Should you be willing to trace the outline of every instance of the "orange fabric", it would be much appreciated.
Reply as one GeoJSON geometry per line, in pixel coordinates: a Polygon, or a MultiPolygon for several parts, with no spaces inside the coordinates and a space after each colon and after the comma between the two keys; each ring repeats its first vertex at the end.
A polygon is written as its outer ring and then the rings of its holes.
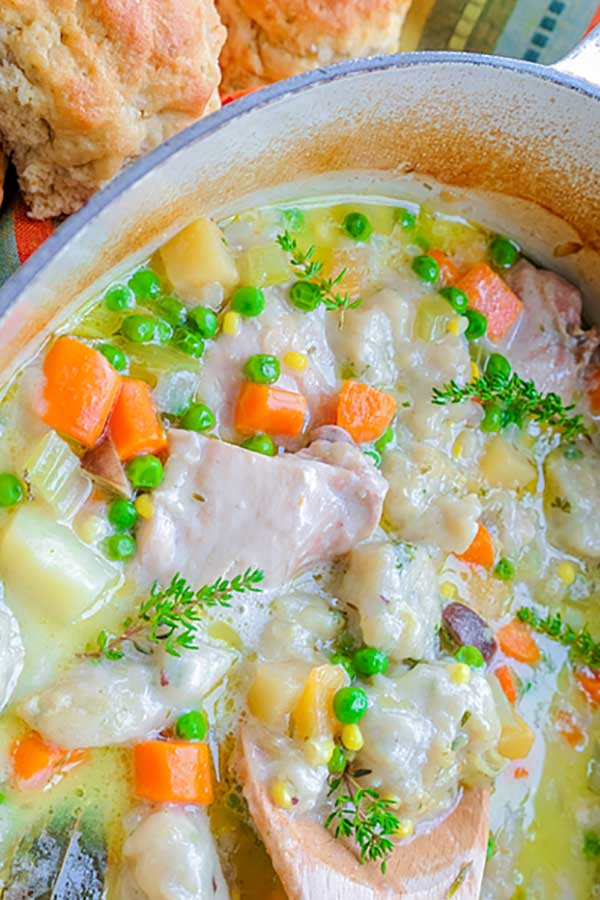
{"type": "Polygon", "coordinates": [[[336,421],[337,425],[345,429],[358,444],[373,441],[380,437],[392,420],[396,411],[396,401],[388,394],[365,384],[353,381],[344,381],[339,396],[336,421]]]}
{"type": "Polygon", "coordinates": [[[485,263],[479,263],[456,282],[456,287],[460,289],[467,295],[470,307],[484,314],[487,318],[487,334],[490,340],[495,343],[501,342],[514,325],[519,317],[523,307],[521,300],[511,291],[502,278],[485,263]]]}
{"type": "Polygon", "coordinates": [[[144,453],[158,454],[166,449],[167,445],[166,435],[158,417],[149,386],[143,381],[123,377],[120,391],[110,419],[109,432],[121,460],[125,461],[144,453]]]}
{"type": "Polygon", "coordinates": [[[511,704],[515,703],[517,698],[517,694],[514,680],[510,669],[508,665],[504,665],[497,668],[494,673],[506,697],[511,704]]]}
{"type": "Polygon", "coordinates": [[[577,684],[588,700],[595,704],[600,704],[600,671],[586,667],[577,671],[576,676],[577,684]]]}
{"type": "Polygon", "coordinates": [[[598,9],[594,15],[586,32],[586,35],[590,33],[597,25],[600,25],[600,5],[598,9]]]}
{"type": "Polygon", "coordinates": [[[14,776],[22,786],[39,787],[48,781],[65,756],[65,751],[46,742],[37,732],[32,731],[23,737],[14,741],[11,747],[11,757],[14,776]]]}
{"type": "Polygon", "coordinates": [[[456,554],[457,558],[471,565],[480,565],[486,568],[491,568],[494,561],[494,551],[491,537],[484,525],[480,523],[475,537],[470,546],[461,554],[456,554]]]}
{"type": "Polygon", "coordinates": [[[103,431],[120,389],[121,378],[101,353],[73,338],[61,337],[56,341],[47,354],[43,366],[45,378],[43,420],[52,427],[89,447],[96,445],[103,431]]]}
{"type": "Polygon", "coordinates": [[[530,664],[534,664],[538,662],[541,656],[538,645],[532,637],[526,625],[518,620],[514,620],[496,631],[496,638],[501,649],[504,654],[518,661],[530,664]]]}
{"type": "Polygon", "coordinates": [[[19,196],[15,204],[13,212],[13,222],[15,241],[19,261],[22,265],[33,253],[54,231],[53,220],[31,220],[27,214],[27,209],[21,196],[19,196]]]}
{"type": "Polygon", "coordinates": [[[137,796],[155,802],[163,802],[209,804],[213,801],[213,793],[208,744],[203,743],[159,740],[153,740],[137,744],[134,748],[135,789],[137,796]]]}
{"type": "Polygon", "coordinates": [[[435,259],[439,265],[440,271],[440,279],[443,286],[454,285],[460,277],[460,270],[456,265],[446,254],[439,250],[434,249],[427,251],[427,255],[435,259]]]}
{"type": "Polygon", "coordinates": [[[244,382],[237,400],[235,412],[235,428],[241,435],[250,435],[263,432],[272,435],[281,435],[294,436],[300,434],[303,430],[307,409],[306,399],[302,394],[285,390],[269,385],[258,384],[251,382],[244,382]]]}

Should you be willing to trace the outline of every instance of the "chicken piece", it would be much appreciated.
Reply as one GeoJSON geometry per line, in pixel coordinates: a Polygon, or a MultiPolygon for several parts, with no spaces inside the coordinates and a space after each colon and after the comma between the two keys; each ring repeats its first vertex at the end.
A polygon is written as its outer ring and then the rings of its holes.
{"type": "Polygon", "coordinates": [[[510,338],[507,347],[511,364],[520,377],[534,381],[538,389],[545,392],[555,392],[568,402],[575,396],[581,375],[600,341],[596,328],[584,332],[581,324],[582,298],[579,290],[555,272],[537,268],[525,260],[521,261],[504,276],[507,283],[523,302],[524,308],[517,327],[510,338]]]}
{"type": "Polygon", "coordinates": [[[123,857],[125,864],[127,889],[121,889],[121,897],[135,897],[141,900],[229,900],[229,893],[223,874],[206,812],[199,809],[194,810],[169,807],[149,813],[138,825],[123,845],[123,857]]]}
{"type": "Polygon", "coordinates": [[[546,480],[544,503],[549,541],[565,552],[593,559],[600,559],[600,518],[597,513],[600,506],[600,463],[597,452],[588,449],[580,459],[567,458],[563,449],[558,448],[547,457],[544,465],[546,480]]]}
{"type": "Polygon", "coordinates": [[[10,609],[0,600],[0,713],[10,699],[15,689],[23,668],[25,654],[18,623],[10,609]]]}
{"type": "Polygon", "coordinates": [[[380,541],[362,544],[349,555],[347,567],[339,588],[339,597],[344,603],[358,610],[363,637],[366,644],[380,648],[397,660],[423,657],[432,654],[436,626],[440,623],[440,609],[438,581],[433,563],[423,548],[415,548],[401,561],[391,543],[380,541]]]}
{"type": "Polygon", "coordinates": [[[264,587],[283,586],[301,571],[349,551],[358,542],[370,536],[378,524],[387,485],[368,458],[352,445],[319,441],[299,454],[271,458],[191,432],[172,430],[168,433],[170,454],[163,484],[154,494],[154,514],[139,530],[136,564],[139,581],[168,583],[176,570],[198,587],[221,576],[230,576],[251,567],[264,570],[264,587]]]}
{"type": "Polygon", "coordinates": [[[75,0],[4,0],[0,7],[0,139],[17,170],[21,188],[35,219],[73,213],[129,159],[145,152],[220,105],[217,92],[220,77],[218,57],[226,35],[212,0],[96,0],[92,3],[80,3],[75,0]]]}
{"type": "Polygon", "coordinates": [[[475,900],[479,899],[489,833],[489,795],[483,791],[467,791],[450,815],[428,832],[419,835],[409,843],[400,845],[388,861],[386,874],[382,874],[378,862],[361,864],[354,845],[337,839],[313,817],[287,812],[274,805],[270,798],[268,779],[264,778],[270,764],[252,727],[242,726],[240,742],[240,773],[245,797],[254,820],[289,900],[313,900],[320,897],[329,900],[373,900],[380,898],[404,898],[408,900],[447,900],[450,890],[462,872],[463,877],[458,888],[452,891],[453,900],[475,900]]]}
{"type": "Polygon", "coordinates": [[[153,669],[144,663],[124,659],[116,661],[84,661],[72,667],[51,687],[25,701],[20,708],[20,715],[48,740],[64,748],[98,747],[146,738],[166,724],[169,713],[158,688],[153,669]]]}
{"type": "Polygon", "coordinates": [[[397,51],[403,21],[410,4],[409,0],[329,0],[325,3],[314,0],[217,0],[217,6],[228,31],[228,38],[221,57],[224,92],[230,92],[261,86],[315,68],[345,59],[397,51]]]}

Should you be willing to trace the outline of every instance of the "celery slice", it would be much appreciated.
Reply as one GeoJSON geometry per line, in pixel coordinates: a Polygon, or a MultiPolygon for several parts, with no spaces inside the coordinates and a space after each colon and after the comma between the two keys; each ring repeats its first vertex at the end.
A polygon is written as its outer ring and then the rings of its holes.
{"type": "Polygon", "coordinates": [[[52,431],[46,434],[36,446],[26,463],[28,478],[34,497],[41,499],[55,510],[59,518],[67,521],[73,518],[89,497],[92,487],[91,481],[81,469],[79,459],[64,440],[60,438],[56,432],[52,431]]]}

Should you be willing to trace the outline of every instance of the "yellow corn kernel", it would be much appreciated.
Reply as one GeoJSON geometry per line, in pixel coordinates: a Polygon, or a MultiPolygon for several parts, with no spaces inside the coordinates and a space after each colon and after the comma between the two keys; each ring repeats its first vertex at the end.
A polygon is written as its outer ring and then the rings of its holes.
{"type": "Polygon", "coordinates": [[[270,793],[273,803],[277,806],[283,809],[289,809],[293,806],[292,797],[292,793],[289,785],[286,781],[278,780],[273,783],[270,793]]]}
{"type": "Polygon", "coordinates": [[[397,827],[394,832],[394,836],[400,840],[405,839],[411,836],[414,832],[414,824],[412,820],[408,819],[400,819],[397,827]]]}
{"type": "Polygon", "coordinates": [[[291,368],[301,371],[304,371],[308,365],[308,359],[306,355],[295,351],[287,351],[283,357],[284,364],[291,368]]]}
{"type": "Polygon", "coordinates": [[[331,758],[335,748],[334,740],[317,738],[307,741],[304,747],[304,753],[307,760],[311,766],[316,767],[327,764],[331,758]]]}
{"type": "Polygon", "coordinates": [[[360,751],[364,745],[364,739],[361,731],[358,725],[354,724],[345,724],[342,730],[341,738],[343,744],[348,750],[356,752],[360,751]]]}
{"type": "Polygon", "coordinates": [[[461,435],[459,435],[454,442],[452,448],[452,454],[454,458],[459,458],[462,456],[463,448],[463,443],[461,435]]]}
{"type": "Polygon", "coordinates": [[[475,381],[481,377],[481,372],[480,368],[476,362],[472,361],[470,363],[471,376],[471,380],[475,381]]]}
{"type": "Polygon", "coordinates": [[[141,494],[135,501],[135,509],[140,516],[145,519],[151,519],[154,513],[154,504],[150,494],[141,494]]]}
{"type": "Polygon", "coordinates": [[[449,582],[443,582],[440,587],[440,592],[443,598],[448,599],[454,599],[457,595],[457,591],[456,587],[453,583],[449,582]]]}
{"type": "Polygon", "coordinates": [[[466,664],[457,662],[449,664],[448,669],[451,681],[458,685],[465,685],[469,683],[471,679],[471,668],[466,664]]]}
{"type": "Polygon", "coordinates": [[[451,334],[458,337],[461,333],[461,318],[463,317],[457,315],[451,318],[448,322],[447,327],[447,331],[451,334]]]}
{"type": "Polygon", "coordinates": [[[561,562],[557,569],[558,576],[567,587],[573,584],[577,576],[577,571],[575,566],[568,562],[561,562]]]}
{"type": "Polygon", "coordinates": [[[84,542],[89,544],[92,543],[102,536],[104,528],[105,522],[100,516],[93,515],[89,515],[78,525],[77,530],[79,536],[84,542]]]}
{"type": "Polygon", "coordinates": [[[222,333],[227,335],[234,336],[240,331],[241,317],[239,313],[233,311],[229,311],[223,316],[222,333]]]}

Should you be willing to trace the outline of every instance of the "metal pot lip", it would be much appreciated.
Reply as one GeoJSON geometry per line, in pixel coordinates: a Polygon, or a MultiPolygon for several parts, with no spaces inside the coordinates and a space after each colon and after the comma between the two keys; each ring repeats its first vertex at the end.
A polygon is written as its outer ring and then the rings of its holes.
{"type": "Polygon", "coordinates": [[[49,262],[111,202],[165,160],[183,148],[217,131],[234,119],[256,108],[266,106],[288,95],[295,95],[317,84],[333,82],[355,74],[390,69],[401,69],[415,65],[440,64],[468,64],[522,73],[571,88],[600,102],[600,89],[580,79],[551,67],[516,59],[471,53],[462,53],[446,51],[417,51],[355,59],[313,70],[275,83],[245,96],[187,127],[126,168],[88,201],[82,209],[70,216],[0,288],[0,317],[10,308],[28,284],[41,273],[49,262]]]}

